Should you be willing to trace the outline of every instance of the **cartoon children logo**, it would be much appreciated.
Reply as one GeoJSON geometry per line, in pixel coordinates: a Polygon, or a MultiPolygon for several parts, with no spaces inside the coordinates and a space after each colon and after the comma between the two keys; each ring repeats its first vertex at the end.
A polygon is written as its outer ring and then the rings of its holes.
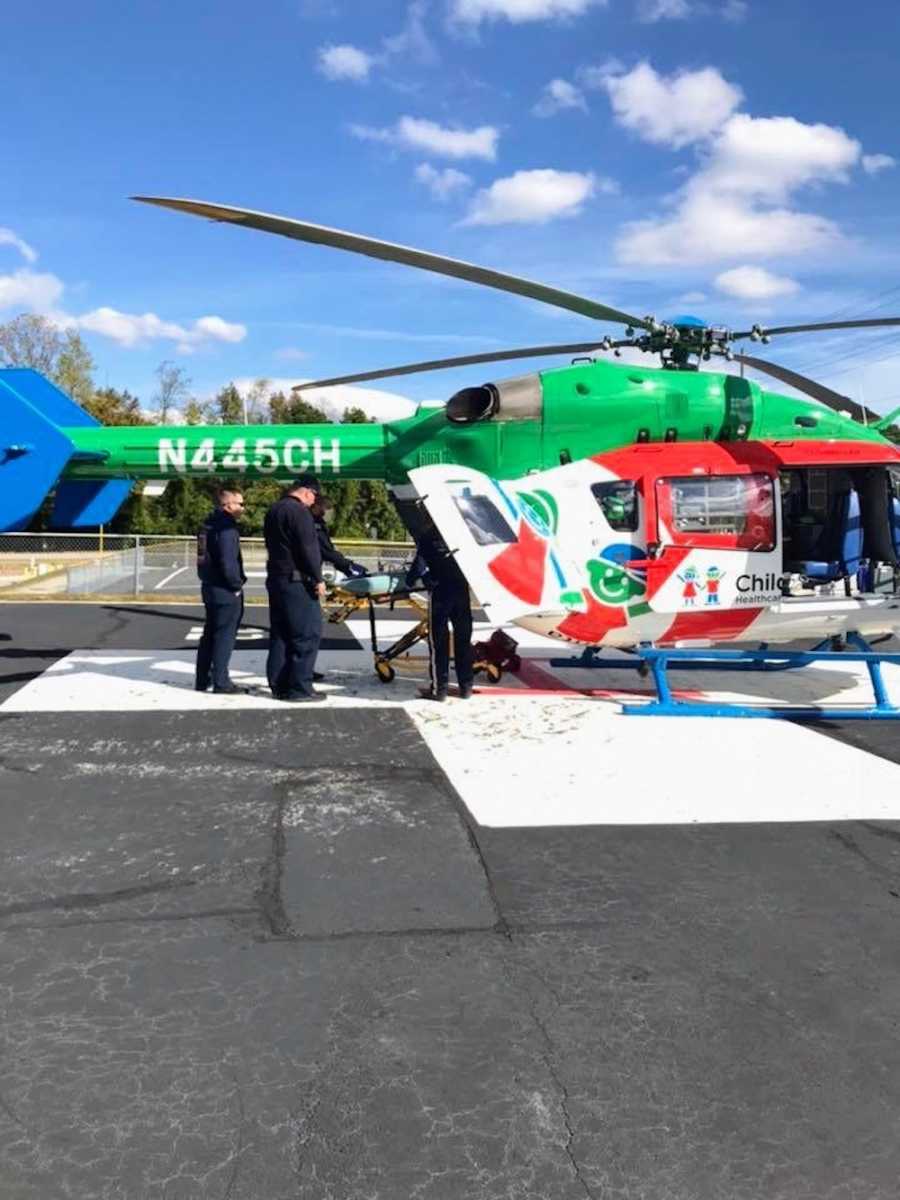
{"type": "Polygon", "coordinates": [[[683,573],[678,573],[678,579],[683,583],[682,599],[686,607],[694,607],[699,590],[702,588],[699,577],[699,572],[695,566],[688,566],[683,573]]]}
{"type": "Polygon", "coordinates": [[[677,577],[683,583],[682,597],[685,607],[695,607],[700,593],[706,591],[706,606],[719,606],[720,599],[719,592],[719,586],[726,573],[716,566],[711,566],[706,569],[705,581],[701,581],[698,569],[693,566],[687,566],[683,573],[679,573],[677,577]]]}
{"type": "Polygon", "coordinates": [[[707,567],[705,588],[706,592],[706,602],[707,606],[719,606],[719,586],[725,574],[723,571],[716,566],[707,567]]]}

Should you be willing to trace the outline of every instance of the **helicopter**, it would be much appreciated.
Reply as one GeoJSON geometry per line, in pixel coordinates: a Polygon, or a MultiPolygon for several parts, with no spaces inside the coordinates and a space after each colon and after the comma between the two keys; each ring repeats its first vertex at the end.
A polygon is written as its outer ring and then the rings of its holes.
{"type": "Polygon", "coordinates": [[[382,424],[340,425],[103,428],[34,372],[0,371],[9,442],[0,448],[0,528],[21,527],[57,480],[54,522],[76,527],[108,521],[136,479],[226,476],[279,479],[311,469],[324,478],[385,480],[413,537],[427,518],[435,523],[493,625],[512,621],[543,635],[588,646],[701,645],[723,642],[785,642],[804,637],[889,634],[900,629],[896,571],[900,561],[900,449],[884,435],[900,409],[884,417],[796,372],[733,349],[736,342],[768,343],[774,335],[900,325],[900,316],[730,330],[687,315],[667,321],[638,316],[556,288],[432,253],[285,217],[196,200],[139,196],[141,202],[444,274],[624,326],[624,337],[515,349],[416,363],[301,384],[298,390],[541,355],[590,355],[562,367],[463,388],[441,408],[421,406],[411,418],[382,424]],[[771,392],[742,376],[700,368],[719,357],[758,370],[805,393],[808,399],[771,392]],[[625,347],[659,357],[662,369],[595,358],[596,352],[620,353],[625,347]],[[891,589],[874,585],[893,571],[891,589]]]}

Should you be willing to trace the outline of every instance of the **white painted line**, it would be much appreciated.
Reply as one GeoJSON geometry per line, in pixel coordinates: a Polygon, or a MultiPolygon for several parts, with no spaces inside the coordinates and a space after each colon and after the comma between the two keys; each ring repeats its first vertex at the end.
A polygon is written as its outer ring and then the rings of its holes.
{"type": "MultiPolygon", "coordinates": [[[[623,717],[615,700],[586,699],[571,691],[560,696],[485,688],[469,700],[436,705],[416,697],[425,672],[406,665],[389,686],[375,679],[369,650],[322,650],[318,660],[330,702],[313,711],[362,706],[394,707],[408,711],[435,757],[478,822],[496,827],[860,820],[900,820],[900,766],[788,722],[732,718],[623,717]]],[[[196,711],[288,708],[265,691],[265,651],[240,649],[232,655],[232,675],[236,683],[261,689],[258,695],[216,696],[193,691],[194,650],[173,651],[80,651],[60,660],[0,704],[0,712],[196,711]]],[[[868,697],[868,677],[851,664],[770,675],[750,682],[741,675],[739,694],[713,691],[713,678],[699,671],[689,684],[708,696],[757,701],[765,692],[796,702],[855,704],[868,697]]],[[[618,672],[565,670],[565,681],[573,686],[635,687],[639,682],[618,672]]],[[[885,682],[894,699],[900,698],[900,668],[884,667],[885,682]]],[[[301,724],[308,709],[298,705],[296,718],[301,724]]]]}
{"type": "MultiPolygon", "coordinates": [[[[175,711],[265,707],[285,709],[285,705],[270,696],[265,677],[265,650],[236,650],[231,657],[231,676],[238,685],[260,689],[258,695],[221,696],[193,691],[196,651],[189,649],[173,651],[80,651],[69,654],[0,704],[0,712],[135,711],[175,711]]],[[[356,649],[319,652],[317,668],[328,673],[328,680],[322,686],[334,706],[399,704],[413,699],[422,680],[398,675],[394,684],[384,685],[375,677],[370,653],[356,649]]]]}
{"type": "Polygon", "coordinates": [[[480,695],[444,714],[418,704],[410,710],[430,749],[476,820],[485,826],[506,827],[864,820],[900,820],[900,766],[787,721],[731,718],[625,717],[612,705],[595,701],[539,698],[524,696],[502,704],[480,695]]]}
{"type": "Polygon", "coordinates": [[[154,590],[160,590],[173,579],[182,573],[188,570],[187,565],[176,569],[155,585],[154,590]]]}
{"type": "MultiPolygon", "coordinates": [[[[245,641],[255,641],[267,639],[268,633],[266,630],[256,627],[249,627],[241,626],[236,636],[236,640],[245,641]]],[[[191,627],[185,635],[184,640],[188,642],[199,642],[202,636],[204,627],[203,625],[196,625],[191,627]]]]}

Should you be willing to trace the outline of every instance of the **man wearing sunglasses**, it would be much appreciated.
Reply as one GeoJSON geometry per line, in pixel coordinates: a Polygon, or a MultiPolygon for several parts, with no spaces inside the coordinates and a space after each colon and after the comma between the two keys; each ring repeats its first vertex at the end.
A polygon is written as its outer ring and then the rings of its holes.
{"type": "Polygon", "coordinates": [[[197,568],[206,615],[204,628],[198,648],[195,684],[196,690],[204,692],[211,686],[215,694],[238,694],[246,691],[230,681],[229,664],[244,610],[243,587],[246,581],[243,565],[237,521],[243,513],[244,503],[242,492],[234,488],[222,487],[217,494],[217,507],[204,523],[197,536],[197,568]]]}

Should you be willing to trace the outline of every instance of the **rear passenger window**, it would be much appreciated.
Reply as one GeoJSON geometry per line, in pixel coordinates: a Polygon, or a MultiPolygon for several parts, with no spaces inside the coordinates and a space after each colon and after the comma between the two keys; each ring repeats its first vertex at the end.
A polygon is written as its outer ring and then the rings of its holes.
{"type": "Polygon", "coordinates": [[[472,492],[470,488],[466,487],[453,497],[455,504],[472,536],[479,546],[487,546],[497,544],[510,544],[517,541],[516,534],[500,510],[490,497],[472,492]]]}
{"type": "Polygon", "coordinates": [[[614,531],[633,532],[638,529],[637,489],[634,482],[618,480],[591,485],[591,491],[607,522],[614,531]]]}

